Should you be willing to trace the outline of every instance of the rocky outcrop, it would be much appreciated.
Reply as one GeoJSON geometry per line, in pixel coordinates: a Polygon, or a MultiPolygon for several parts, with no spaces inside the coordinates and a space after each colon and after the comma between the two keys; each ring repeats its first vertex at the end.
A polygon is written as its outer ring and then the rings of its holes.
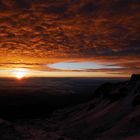
{"type": "Polygon", "coordinates": [[[140,74],[133,74],[131,77],[130,81],[140,81],[140,74]]]}
{"type": "Polygon", "coordinates": [[[139,133],[140,131],[140,109],[139,98],[140,90],[139,75],[132,75],[131,79],[130,80],[123,83],[118,83],[114,84],[108,83],[104,84],[98,88],[93,96],[93,100],[85,104],[79,105],[70,109],[66,109],[62,111],[57,113],[55,117],[57,118],[56,125],[59,121],[59,126],[57,125],[59,129],[55,132],[59,132],[59,135],[64,135],[66,140],[70,138],[70,139],[75,140],[79,139],[82,140],[117,140],[122,140],[135,138],[140,139],[139,133]],[[68,117],[61,119],[59,117],[64,115],[68,117]],[[136,81],[134,83],[130,81],[136,81]]]}

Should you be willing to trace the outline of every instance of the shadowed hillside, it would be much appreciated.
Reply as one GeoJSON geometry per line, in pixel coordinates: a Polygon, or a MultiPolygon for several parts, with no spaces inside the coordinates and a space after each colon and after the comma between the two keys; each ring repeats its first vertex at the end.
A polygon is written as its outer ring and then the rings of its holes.
{"type": "Polygon", "coordinates": [[[139,140],[140,138],[140,80],[139,75],[133,75],[131,80],[125,82],[117,83],[106,83],[100,86],[94,93],[91,100],[89,102],[81,104],[71,107],[55,111],[51,118],[41,119],[24,120],[20,120],[15,122],[14,123],[2,120],[0,122],[0,129],[2,133],[0,136],[1,139],[6,139],[11,140],[15,137],[18,139],[23,140],[27,139],[28,140],[47,140],[45,139],[52,140],[139,140]]]}

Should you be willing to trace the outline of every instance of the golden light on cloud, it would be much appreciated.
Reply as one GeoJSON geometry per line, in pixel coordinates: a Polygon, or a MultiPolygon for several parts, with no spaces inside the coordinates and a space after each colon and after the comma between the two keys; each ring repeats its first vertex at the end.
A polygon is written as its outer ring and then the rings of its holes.
{"type": "Polygon", "coordinates": [[[111,76],[115,77],[119,75],[120,77],[130,75],[133,73],[140,73],[140,54],[139,39],[140,37],[139,32],[140,25],[139,21],[140,5],[138,0],[119,0],[109,1],[101,0],[98,2],[95,0],[81,0],[77,1],[65,0],[61,1],[29,0],[0,0],[0,77],[50,77],[61,76],[65,77],[70,76],[77,77],[81,76],[84,77],[89,76],[96,77],[107,76],[105,77],[111,76]],[[18,70],[13,73],[13,68],[25,68],[30,71],[28,72],[18,70]],[[83,63],[85,62],[92,62],[95,64],[83,63]],[[120,20],[120,14],[123,20],[120,20]],[[99,64],[105,64],[102,66],[99,64]]]}

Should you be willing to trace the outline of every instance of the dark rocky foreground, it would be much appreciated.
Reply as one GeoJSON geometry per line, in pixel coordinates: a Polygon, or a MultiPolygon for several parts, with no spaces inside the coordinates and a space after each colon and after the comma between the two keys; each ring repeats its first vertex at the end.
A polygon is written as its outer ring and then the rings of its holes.
{"type": "Polygon", "coordinates": [[[106,83],[99,87],[94,93],[91,101],[61,110],[54,112],[51,118],[44,118],[25,120],[20,120],[15,122],[11,122],[1,119],[0,122],[0,140],[139,140],[140,138],[140,79],[139,75],[133,75],[129,81],[120,83],[106,83]]]}

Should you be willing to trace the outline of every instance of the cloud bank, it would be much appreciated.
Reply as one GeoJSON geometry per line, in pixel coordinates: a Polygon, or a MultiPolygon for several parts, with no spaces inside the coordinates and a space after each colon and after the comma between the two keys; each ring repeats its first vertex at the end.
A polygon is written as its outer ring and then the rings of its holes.
{"type": "Polygon", "coordinates": [[[97,0],[65,0],[61,1],[43,0],[0,0],[0,67],[2,68],[8,65],[11,67],[12,63],[16,66],[28,67],[41,70],[44,69],[48,70],[52,69],[43,65],[60,62],[71,61],[89,62],[90,61],[98,63],[112,64],[119,66],[124,67],[120,72],[140,72],[140,19],[140,2],[137,0],[97,0]],[[4,65],[4,63],[8,64],[4,65]]]}

